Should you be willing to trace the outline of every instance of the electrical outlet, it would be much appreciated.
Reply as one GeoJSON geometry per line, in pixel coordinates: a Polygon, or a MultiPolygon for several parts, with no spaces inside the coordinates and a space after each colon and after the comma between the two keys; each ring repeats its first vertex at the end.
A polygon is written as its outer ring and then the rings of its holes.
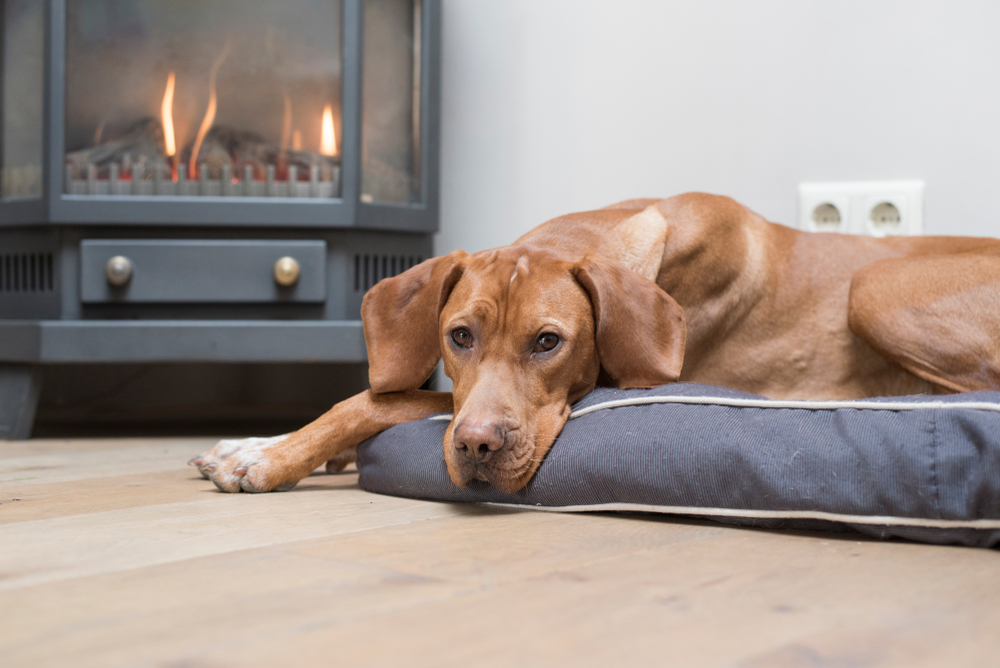
{"type": "Polygon", "coordinates": [[[847,184],[827,183],[804,183],[799,186],[799,228],[813,232],[831,232],[850,233],[851,195],[847,189],[839,187],[847,184]]]}
{"type": "Polygon", "coordinates": [[[799,185],[799,228],[814,232],[836,232],[867,235],[877,237],[907,235],[919,235],[923,233],[923,199],[924,181],[886,181],[882,182],[851,182],[803,183],[799,185]]]}

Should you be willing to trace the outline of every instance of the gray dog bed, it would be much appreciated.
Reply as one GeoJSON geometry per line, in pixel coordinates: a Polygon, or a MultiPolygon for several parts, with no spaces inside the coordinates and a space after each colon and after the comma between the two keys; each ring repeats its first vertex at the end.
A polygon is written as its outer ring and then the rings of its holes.
{"type": "Polygon", "coordinates": [[[776,528],[854,530],[877,537],[900,537],[928,542],[990,547],[1000,542],[1000,392],[979,392],[937,397],[911,397],[843,402],[776,401],[717,387],[680,383],[647,390],[598,389],[582,399],[534,479],[520,492],[508,495],[478,481],[461,490],[448,478],[441,448],[448,416],[397,425],[358,447],[360,486],[376,493],[441,501],[513,504],[553,511],[642,511],[704,517],[727,523],[776,528]]]}

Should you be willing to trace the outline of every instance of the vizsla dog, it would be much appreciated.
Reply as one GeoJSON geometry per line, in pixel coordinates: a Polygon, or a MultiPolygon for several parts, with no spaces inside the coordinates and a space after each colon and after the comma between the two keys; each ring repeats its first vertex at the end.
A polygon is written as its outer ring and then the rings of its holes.
{"type": "Polygon", "coordinates": [[[439,413],[454,412],[443,442],[448,471],[456,486],[483,479],[506,493],[518,490],[530,480],[566,422],[573,403],[599,385],[641,389],[680,380],[719,385],[777,398],[836,399],[1000,388],[1000,240],[948,237],[875,238],[802,232],[771,223],[728,198],[694,193],[663,200],[633,200],[548,221],[509,246],[471,255],[458,251],[426,262],[371,288],[362,305],[372,388],[334,406],[328,413],[295,433],[275,438],[224,441],[192,462],[222,490],[258,492],[288,489],[325,462],[329,471],[344,466],[354,445],[393,425],[439,413]],[[441,358],[454,386],[452,394],[419,390],[441,358]]]}

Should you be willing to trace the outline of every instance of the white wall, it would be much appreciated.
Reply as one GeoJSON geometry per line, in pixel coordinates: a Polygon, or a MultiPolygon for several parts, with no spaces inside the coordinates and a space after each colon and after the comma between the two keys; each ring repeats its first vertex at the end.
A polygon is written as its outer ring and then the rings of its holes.
{"type": "Polygon", "coordinates": [[[922,179],[926,181],[925,232],[932,234],[1000,235],[1000,2],[922,0],[838,0],[832,3],[779,0],[444,0],[442,147],[442,229],[436,240],[438,253],[463,248],[471,252],[507,243],[537,224],[562,213],[598,207],[622,199],[700,190],[730,195],[774,221],[795,225],[798,182],[814,180],[922,179]]]}

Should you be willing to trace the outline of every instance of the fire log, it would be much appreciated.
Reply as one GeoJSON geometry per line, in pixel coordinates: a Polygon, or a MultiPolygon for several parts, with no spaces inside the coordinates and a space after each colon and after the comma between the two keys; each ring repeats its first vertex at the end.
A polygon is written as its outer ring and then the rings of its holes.
{"type": "Polygon", "coordinates": [[[66,154],[66,164],[73,178],[81,179],[86,178],[90,166],[97,168],[97,178],[106,179],[110,177],[111,164],[120,165],[123,173],[131,173],[134,165],[143,171],[143,177],[155,176],[158,171],[163,176],[170,178],[170,166],[163,153],[163,131],[159,121],[152,118],[145,118],[130,128],[122,138],[70,153],[66,154]]]}
{"type": "MultiPolygon", "coordinates": [[[[335,167],[339,165],[339,157],[323,155],[317,152],[295,150],[271,143],[251,132],[237,130],[226,126],[215,126],[206,136],[200,148],[197,163],[207,165],[210,179],[216,180],[222,177],[224,166],[232,174],[246,173],[246,166],[251,167],[254,179],[265,180],[268,166],[275,166],[278,181],[288,180],[289,167],[296,165],[298,174],[308,174],[312,165],[319,168],[322,180],[330,180],[335,167]]],[[[192,146],[186,146],[181,157],[181,163],[188,163],[192,146]]]]}

